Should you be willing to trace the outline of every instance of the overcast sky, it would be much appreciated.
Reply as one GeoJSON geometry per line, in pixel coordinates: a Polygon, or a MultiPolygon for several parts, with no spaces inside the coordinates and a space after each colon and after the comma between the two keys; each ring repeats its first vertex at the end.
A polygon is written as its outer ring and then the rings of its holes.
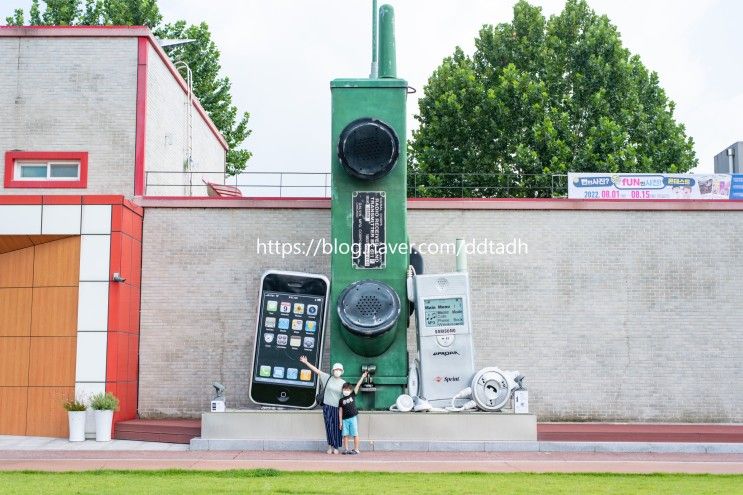
{"type": "MultiPolygon", "coordinates": [[[[250,126],[253,132],[246,145],[255,154],[249,163],[249,171],[328,171],[330,156],[330,80],[337,77],[367,77],[370,63],[371,0],[159,0],[159,5],[166,22],[182,18],[194,23],[206,20],[222,53],[222,71],[232,79],[235,104],[251,113],[250,126]]],[[[737,0],[588,0],[598,13],[606,14],[619,29],[625,46],[640,56],[647,67],[658,72],[662,86],[677,104],[676,118],[686,125],[688,134],[695,140],[700,172],[712,171],[712,157],[726,146],[743,138],[743,40],[740,35],[743,3],[737,0]]],[[[513,0],[393,0],[396,14],[398,73],[420,92],[434,68],[458,45],[471,54],[474,39],[481,25],[511,21],[513,0]]],[[[550,15],[561,11],[565,0],[531,0],[550,15]]],[[[409,127],[415,124],[411,116],[417,112],[417,102],[414,96],[408,100],[409,127]]],[[[11,5],[30,4],[26,1],[1,0],[3,19],[11,5]]]]}

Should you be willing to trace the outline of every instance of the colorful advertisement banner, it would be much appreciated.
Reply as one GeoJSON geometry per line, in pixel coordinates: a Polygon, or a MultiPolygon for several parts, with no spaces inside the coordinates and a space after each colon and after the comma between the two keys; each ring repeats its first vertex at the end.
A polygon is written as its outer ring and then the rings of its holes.
{"type": "Polygon", "coordinates": [[[732,179],[730,193],[730,199],[743,200],[743,174],[732,174],[732,179]]]}
{"type": "Polygon", "coordinates": [[[600,173],[568,173],[568,199],[625,199],[648,200],[666,200],[689,199],[693,200],[730,199],[743,199],[743,175],[713,174],[706,175],[684,174],[622,174],[600,173]],[[732,183],[737,185],[736,193],[731,187],[732,183]],[[733,194],[740,195],[733,198],[733,194]]]}

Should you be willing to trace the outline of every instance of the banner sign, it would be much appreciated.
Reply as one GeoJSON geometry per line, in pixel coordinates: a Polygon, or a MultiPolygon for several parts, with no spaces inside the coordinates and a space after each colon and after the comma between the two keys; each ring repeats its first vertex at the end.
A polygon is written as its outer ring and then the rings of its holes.
{"type": "Polygon", "coordinates": [[[730,192],[730,199],[734,199],[743,200],[743,174],[732,174],[732,180],[730,192]]]}
{"type": "Polygon", "coordinates": [[[706,175],[684,174],[622,174],[600,173],[568,173],[568,199],[626,199],[651,200],[693,199],[697,200],[722,199],[743,199],[743,175],[713,174],[706,175]],[[737,185],[736,193],[731,187],[731,183],[737,185]]]}

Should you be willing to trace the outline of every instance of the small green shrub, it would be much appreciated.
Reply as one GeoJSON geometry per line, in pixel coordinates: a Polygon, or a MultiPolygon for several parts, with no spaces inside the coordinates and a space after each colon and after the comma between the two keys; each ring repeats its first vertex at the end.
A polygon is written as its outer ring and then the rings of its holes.
{"type": "Polygon", "coordinates": [[[63,404],[63,406],[66,411],[70,411],[74,412],[85,411],[87,407],[84,401],[74,398],[66,400],[63,404]]]}
{"type": "Polygon", "coordinates": [[[117,411],[119,408],[119,400],[114,395],[109,392],[104,393],[93,394],[90,399],[90,405],[92,409],[97,410],[108,410],[117,411]]]}

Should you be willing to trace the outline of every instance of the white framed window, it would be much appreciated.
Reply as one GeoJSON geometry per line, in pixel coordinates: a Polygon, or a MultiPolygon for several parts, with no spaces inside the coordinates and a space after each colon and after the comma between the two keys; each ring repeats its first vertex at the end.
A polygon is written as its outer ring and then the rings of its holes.
{"type": "Polygon", "coordinates": [[[81,163],[78,161],[27,161],[17,160],[15,163],[14,179],[22,181],[47,181],[51,180],[58,181],[80,181],[81,163]]]}
{"type": "Polygon", "coordinates": [[[53,188],[83,189],[87,188],[88,167],[88,152],[82,151],[23,151],[18,150],[5,152],[4,188],[36,188],[40,189],[53,188]]]}

